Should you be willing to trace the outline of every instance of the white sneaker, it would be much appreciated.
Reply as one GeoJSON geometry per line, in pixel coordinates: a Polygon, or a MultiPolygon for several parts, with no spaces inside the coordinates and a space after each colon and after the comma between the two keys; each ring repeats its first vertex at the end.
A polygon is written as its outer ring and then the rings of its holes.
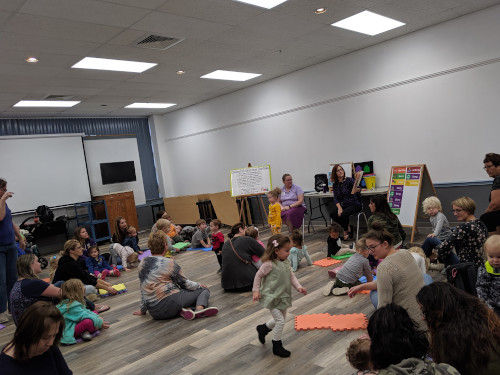
{"type": "Polygon", "coordinates": [[[327,283],[323,289],[322,292],[324,296],[329,296],[331,294],[333,287],[335,283],[335,280],[332,280],[327,283]]]}
{"type": "Polygon", "coordinates": [[[9,322],[9,318],[6,312],[2,312],[1,314],[0,312],[0,323],[5,323],[9,322]]]}
{"type": "Polygon", "coordinates": [[[334,288],[333,291],[333,295],[337,296],[342,295],[344,295],[348,293],[349,289],[348,287],[343,287],[339,288],[334,288]]]}

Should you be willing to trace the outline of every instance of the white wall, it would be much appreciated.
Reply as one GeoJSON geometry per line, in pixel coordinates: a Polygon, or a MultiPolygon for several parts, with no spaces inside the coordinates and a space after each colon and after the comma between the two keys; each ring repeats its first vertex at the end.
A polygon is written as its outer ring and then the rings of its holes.
{"type": "Polygon", "coordinates": [[[136,137],[87,137],[84,139],[85,155],[92,196],[98,196],[106,194],[124,191],[134,191],[134,196],[135,204],[140,205],[146,203],[142,173],[140,163],[137,141],[136,137]],[[121,161],[134,161],[136,181],[103,185],[100,168],[101,163],[123,162],[121,161]]]}
{"type": "Polygon", "coordinates": [[[245,167],[249,161],[254,165],[271,164],[274,185],[281,185],[281,173],[292,173],[295,182],[306,190],[313,189],[313,174],[326,172],[329,162],[373,160],[379,186],[388,185],[390,166],[403,164],[426,163],[434,183],[489,180],[481,167],[485,152],[498,152],[500,107],[498,103],[500,79],[500,5],[358,51],[249,88],[162,116],[155,116],[152,123],[156,144],[155,158],[163,179],[163,196],[169,196],[229,190],[229,169],[245,167]]]}

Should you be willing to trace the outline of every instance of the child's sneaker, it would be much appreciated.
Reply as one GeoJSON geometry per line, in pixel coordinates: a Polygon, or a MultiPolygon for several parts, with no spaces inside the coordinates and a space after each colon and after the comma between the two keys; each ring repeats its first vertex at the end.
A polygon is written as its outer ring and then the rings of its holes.
{"type": "Polygon", "coordinates": [[[110,273],[111,276],[118,277],[121,275],[119,270],[115,267],[110,273]]]}
{"type": "Polygon", "coordinates": [[[214,316],[218,314],[218,310],[219,311],[217,307],[207,307],[207,308],[200,310],[195,311],[195,318],[208,317],[214,316]]]}
{"type": "Polygon", "coordinates": [[[335,280],[332,280],[327,283],[323,289],[322,292],[324,296],[329,296],[331,293],[335,283],[335,280]]]}
{"type": "Polygon", "coordinates": [[[82,340],[87,342],[92,340],[93,337],[91,333],[87,331],[85,331],[81,336],[82,340]]]}
{"type": "Polygon", "coordinates": [[[344,295],[348,293],[349,289],[348,287],[343,287],[339,288],[334,288],[333,291],[333,295],[337,296],[342,295],[344,295]]]}
{"type": "Polygon", "coordinates": [[[1,314],[0,312],[0,323],[5,323],[9,322],[9,318],[6,312],[2,312],[1,314]]]}
{"type": "Polygon", "coordinates": [[[195,313],[190,309],[182,308],[180,312],[180,314],[184,319],[189,320],[193,320],[195,317],[195,313]]]}

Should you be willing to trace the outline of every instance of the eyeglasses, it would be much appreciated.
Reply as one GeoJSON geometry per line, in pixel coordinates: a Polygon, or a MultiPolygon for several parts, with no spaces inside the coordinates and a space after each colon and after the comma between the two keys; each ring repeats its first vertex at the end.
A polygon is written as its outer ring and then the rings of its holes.
{"type": "Polygon", "coordinates": [[[459,213],[463,211],[463,209],[452,209],[452,213],[459,213]]]}
{"type": "Polygon", "coordinates": [[[370,251],[374,251],[380,244],[381,246],[381,243],[378,243],[378,244],[370,246],[366,246],[366,250],[370,251]]]}
{"type": "Polygon", "coordinates": [[[494,165],[492,164],[488,165],[486,165],[482,168],[485,170],[487,170],[494,167],[494,165]]]}

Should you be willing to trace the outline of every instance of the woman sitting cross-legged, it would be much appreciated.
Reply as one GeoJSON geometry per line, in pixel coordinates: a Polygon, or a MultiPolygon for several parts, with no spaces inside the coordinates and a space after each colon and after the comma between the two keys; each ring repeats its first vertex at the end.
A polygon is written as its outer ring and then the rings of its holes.
{"type": "Polygon", "coordinates": [[[32,253],[28,253],[19,257],[17,261],[17,266],[18,280],[14,285],[10,297],[10,301],[11,311],[14,323],[18,325],[19,321],[25,310],[38,301],[46,301],[51,302],[58,301],[61,295],[60,288],[54,286],[38,278],[38,276],[41,272],[41,266],[36,255],[32,253]]]}
{"type": "Polygon", "coordinates": [[[0,356],[0,371],[2,375],[15,375],[26,374],[49,375],[71,375],[72,371],[68,367],[65,360],[58,347],[64,328],[64,318],[55,305],[49,302],[38,301],[29,307],[25,312],[18,323],[13,339],[2,350],[0,356]]]}
{"type": "Polygon", "coordinates": [[[207,286],[190,280],[185,277],[178,263],[171,258],[165,258],[164,256],[168,249],[166,234],[161,231],[149,235],[148,246],[152,255],[143,259],[139,265],[139,275],[141,295],[141,303],[140,310],[134,312],[133,315],[145,315],[147,311],[155,319],[169,319],[180,315],[188,320],[203,317],[215,316],[219,310],[215,307],[208,307],[210,292],[207,286]],[[196,306],[195,312],[190,308],[196,306]]]}

